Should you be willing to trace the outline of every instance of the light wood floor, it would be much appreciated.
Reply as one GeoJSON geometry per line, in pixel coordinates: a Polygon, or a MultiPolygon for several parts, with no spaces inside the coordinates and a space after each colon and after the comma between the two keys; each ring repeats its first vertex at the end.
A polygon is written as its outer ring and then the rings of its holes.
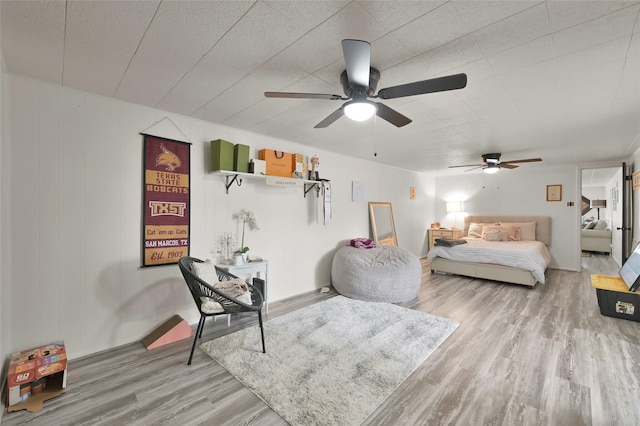
{"type": "MultiPolygon", "coordinates": [[[[617,266],[608,256],[596,255],[583,259],[583,273],[547,270],[547,284],[531,289],[521,286],[429,273],[426,267],[419,298],[406,306],[459,321],[460,327],[365,423],[374,425],[640,425],[640,323],[602,316],[599,312],[595,292],[590,283],[590,273],[617,274],[617,266]]],[[[136,424],[285,425],[283,420],[198,348],[191,366],[186,365],[191,342],[183,341],[148,352],[140,343],[70,362],[67,393],[46,403],[43,411],[4,413],[3,424],[110,425],[136,424]]],[[[330,293],[306,295],[271,304],[268,318],[274,317],[334,295],[330,293]]],[[[223,320],[207,324],[203,341],[209,340],[255,322],[254,317],[244,316],[233,320],[230,329],[223,320]]]]}

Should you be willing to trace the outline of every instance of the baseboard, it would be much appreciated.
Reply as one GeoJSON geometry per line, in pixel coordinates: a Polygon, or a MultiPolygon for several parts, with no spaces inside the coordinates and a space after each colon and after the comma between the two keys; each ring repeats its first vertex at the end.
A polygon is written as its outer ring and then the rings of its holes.
{"type": "Polygon", "coordinates": [[[270,299],[269,304],[270,305],[277,303],[286,302],[297,298],[306,296],[319,293],[320,292],[322,287],[329,287],[330,291],[333,290],[333,286],[329,283],[327,283],[320,287],[309,291],[302,292],[292,296],[290,296],[272,301],[270,299]]]}

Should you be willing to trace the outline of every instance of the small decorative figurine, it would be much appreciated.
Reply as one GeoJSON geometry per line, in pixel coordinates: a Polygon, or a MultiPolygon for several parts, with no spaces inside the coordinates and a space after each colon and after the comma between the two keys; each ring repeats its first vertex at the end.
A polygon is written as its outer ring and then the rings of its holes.
{"type": "Polygon", "coordinates": [[[311,169],[309,172],[309,180],[319,180],[319,170],[318,172],[319,164],[319,157],[315,154],[310,160],[311,165],[311,169]]]}

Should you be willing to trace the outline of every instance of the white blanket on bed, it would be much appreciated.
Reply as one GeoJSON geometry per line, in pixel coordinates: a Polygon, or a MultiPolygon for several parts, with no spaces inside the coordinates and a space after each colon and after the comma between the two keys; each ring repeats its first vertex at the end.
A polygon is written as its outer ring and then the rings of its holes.
{"type": "Polygon", "coordinates": [[[539,283],[545,283],[545,271],[552,260],[547,246],[538,241],[519,241],[497,242],[465,237],[468,243],[451,247],[435,246],[428,252],[427,257],[429,261],[437,257],[458,261],[497,264],[524,269],[530,271],[539,283]]]}

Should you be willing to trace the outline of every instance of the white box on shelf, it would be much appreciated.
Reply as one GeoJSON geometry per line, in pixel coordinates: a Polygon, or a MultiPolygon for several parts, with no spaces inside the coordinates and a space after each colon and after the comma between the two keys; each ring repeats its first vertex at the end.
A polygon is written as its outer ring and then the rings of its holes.
{"type": "Polygon", "coordinates": [[[266,160],[251,159],[250,164],[250,170],[251,170],[253,174],[262,175],[266,175],[266,160]]]}

